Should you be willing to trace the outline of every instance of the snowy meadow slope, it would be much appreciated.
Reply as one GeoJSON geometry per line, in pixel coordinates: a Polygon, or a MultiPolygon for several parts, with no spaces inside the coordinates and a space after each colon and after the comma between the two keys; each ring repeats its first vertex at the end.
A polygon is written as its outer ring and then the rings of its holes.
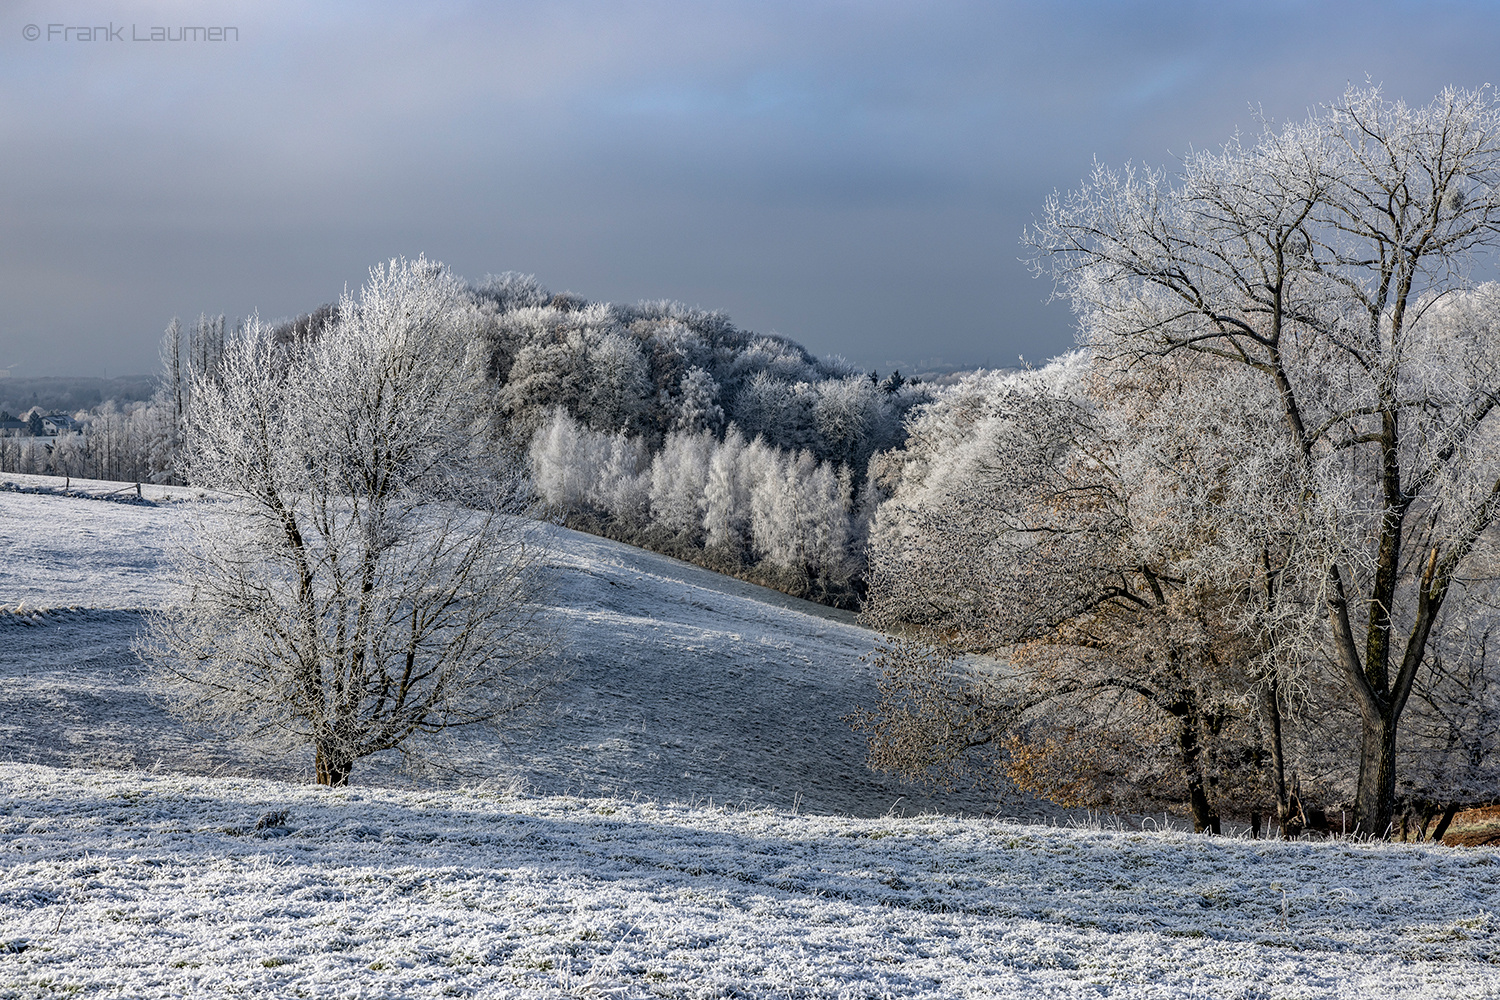
{"type": "MultiPolygon", "coordinates": [[[[545,792],[762,805],[865,816],[907,811],[982,812],[996,803],[975,794],[927,794],[868,772],[863,742],[840,718],[875,697],[875,670],[861,661],[877,639],[850,616],[619,543],[547,525],[540,538],[562,624],[562,660],[569,675],[525,727],[500,734],[468,733],[454,739],[432,769],[413,779],[395,752],[356,765],[355,783],[449,785],[487,782],[545,792]]],[[[188,732],[150,700],[130,644],[140,624],[139,610],[162,606],[170,585],[162,564],[186,507],[197,502],[192,490],[147,488],[157,506],[0,491],[0,606],[73,610],[48,614],[0,615],[0,759],[61,766],[82,764],[299,779],[312,773],[307,759],[274,760],[188,732]]],[[[62,485],[52,477],[5,477],[27,487],[62,485]]],[[[1048,811],[1016,802],[1007,814],[1038,816],[1048,811]]]]}
{"type": "Polygon", "coordinates": [[[875,638],[847,617],[638,550],[556,528],[544,529],[571,673],[533,727],[502,741],[476,734],[447,749],[463,769],[406,774],[395,760],[361,761],[347,790],[309,786],[305,760],[271,760],[185,730],[152,701],[129,649],[141,612],[165,600],[162,558],[191,492],[146,490],[155,505],[0,491],[0,605],[0,648],[0,998],[63,995],[999,997],[1064,996],[1213,997],[1500,997],[1500,854],[1426,846],[1255,842],[1180,834],[1030,826],[972,815],[988,803],[970,796],[917,797],[863,769],[863,747],[838,717],[873,694],[874,674],[860,659],[875,638]]]}
{"type": "Polygon", "coordinates": [[[101,995],[792,997],[1500,997],[1499,865],[1490,851],[1273,842],[1038,827],[947,817],[853,819],[570,798],[359,788],[332,790],[285,783],[0,765],[6,795],[0,810],[0,996],[101,995]]]}

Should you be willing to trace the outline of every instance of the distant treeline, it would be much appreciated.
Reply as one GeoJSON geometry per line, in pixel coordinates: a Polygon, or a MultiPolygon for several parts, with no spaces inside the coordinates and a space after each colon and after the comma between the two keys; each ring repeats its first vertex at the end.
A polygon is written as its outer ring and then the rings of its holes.
{"type": "Polygon", "coordinates": [[[0,410],[17,416],[35,408],[45,412],[61,412],[72,413],[93,408],[111,400],[121,405],[129,403],[150,400],[156,391],[158,379],[150,374],[112,378],[84,377],[14,377],[0,378],[0,410]]]}
{"type": "Polygon", "coordinates": [[[868,513],[874,500],[864,488],[871,456],[902,444],[906,413],[930,397],[927,388],[893,373],[883,379],[838,359],[818,359],[789,339],[740,330],[723,315],[662,301],[620,306],[549,293],[528,276],[509,274],[487,279],[474,290],[490,349],[500,423],[529,448],[538,488],[570,524],[691,560],[802,596],[852,608],[862,590],[868,513]]]}
{"type": "MultiPolygon", "coordinates": [[[[617,305],[549,291],[530,276],[507,272],[468,287],[475,335],[487,351],[494,390],[492,417],[498,446],[528,450],[540,490],[567,524],[656,549],[807,597],[852,608],[862,590],[867,527],[876,497],[866,486],[871,457],[903,444],[907,413],[932,397],[930,387],[893,372],[881,377],[836,358],[817,358],[790,339],[739,329],[723,314],[662,301],[617,305]]],[[[235,330],[222,316],[204,316],[186,327],[174,318],[163,340],[163,370],[156,380],[50,379],[83,394],[119,383],[119,395],[104,400],[60,393],[12,408],[18,416],[34,409],[72,411],[78,431],[54,438],[0,438],[0,470],[157,481],[171,481],[196,380],[211,378],[235,330]]],[[[325,305],[276,327],[276,337],[287,340],[321,337],[337,318],[337,306],[325,305]]]]}

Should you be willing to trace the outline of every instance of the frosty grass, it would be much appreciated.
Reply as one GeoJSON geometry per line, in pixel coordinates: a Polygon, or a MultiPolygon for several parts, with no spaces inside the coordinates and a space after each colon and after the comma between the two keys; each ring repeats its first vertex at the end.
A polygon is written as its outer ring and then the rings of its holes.
{"type": "Polygon", "coordinates": [[[369,788],[337,790],[272,782],[0,765],[0,996],[90,995],[874,997],[1148,996],[1153,997],[1500,997],[1499,863],[1491,850],[1211,839],[1185,834],[1054,828],[942,817],[847,819],[595,799],[519,797],[481,790],[428,793],[369,788]]]}
{"type": "MultiPolygon", "coordinates": [[[[794,814],[792,803],[827,812],[885,812],[896,793],[864,769],[839,714],[872,689],[868,633],[829,614],[626,546],[553,529],[554,558],[577,671],[552,723],[527,743],[481,750],[498,783],[420,792],[366,786],[337,790],[263,780],[45,766],[110,750],[120,761],[191,760],[175,746],[191,738],[149,703],[129,667],[130,611],[19,615],[0,635],[0,690],[13,710],[0,757],[0,996],[631,997],[1500,997],[1500,863],[1491,849],[1264,841],[1037,826],[937,815],[856,819],[794,814]],[[616,799],[514,795],[504,788],[618,789],[616,799]],[[663,803],[712,797],[742,803],[731,810],[663,803]],[[515,754],[546,765],[508,773],[503,759],[515,754]],[[744,807],[756,801],[782,801],[782,811],[744,807]]],[[[0,603],[35,608],[125,609],[160,606],[175,502],[154,507],[12,492],[0,496],[0,603]]],[[[148,486],[146,500],[190,500],[148,486]]],[[[119,484],[72,484],[101,493],[119,484]]]]}

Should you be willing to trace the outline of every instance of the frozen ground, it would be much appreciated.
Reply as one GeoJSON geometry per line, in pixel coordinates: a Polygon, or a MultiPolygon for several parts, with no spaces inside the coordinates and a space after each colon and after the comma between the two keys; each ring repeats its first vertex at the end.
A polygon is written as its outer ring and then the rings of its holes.
{"type": "Polygon", "coordinates": [[[986,803],[961,796],[901,799],[903,789],[868,775],[861,746],[838,717],[873,694],[874,674],[859,659],[874,639],[844,616],[638,550],[560,529],[547,529],[573,672],[536,727],[505,742],[476,736],[453,748],[467,773],[400,774],[392,761],[362,762],[349,790],[308,786],[303,761],[270,761],[183,730],[151,702],[128,647],[141,613],[166,597],[160,558],[191,493],[150,506],[6,490],[0,481],[0,606],[0,653],[0,997],[81,996],[1140,997],[1500,997],[1500,853],[1401,845],[1285,844],[1164,834],[1017,825],[973,816],[899,816],[924,809],[974,813],[986,803]]]}
{"type": "Polygon", "coordinates": [[[135,503],[134,484],[117,493],[122,484],[75,480],[69,484],[72,495],[18,492],[14,490],[63,489],[63,478],[0,473],[0,607],[81,607],[95,609],[147,608],[160,606],[167,588],[160,564],[170,542],[177,505],[197,495],[187,490],[145,486],[142,493],[156,505],[135,503]],[[101,499],[84,499],[88,494],[101,499]]]}
{"type": "Polygon", "coordinates": [[[1207,839],[1188,835],[1062,829],[947,817],[857,819],[469,791],[333,790],[275,782],[0,765],[0,996],[432,996],[815,997],[1487,998],[1500,996],[1500,863],[1491,851],[1207,839]]]}
{"type": "MultiPolygon", "coordinates": [[[[405,775],[395,754],[357,764],[356,783],[454,785],[490,780],[544,792],[761,805],[855,815],[929,811],[992,812],[997,804],[974,794],[926,794],[867,771],[863,743],[840,718],[858,704],[874,701],[876,672],[861,660],[877,639],[849,616],[651,553],[563,528],[547,527],[545,539],[564,628],[563,664],[570,674],[529,727],[496,738],[482,732],[456,739],[445,755],[454,771],[405,775]]],[[[62,766],[95,765],[297,779],[310,774],[306,760],[270,760],[185,730],[152,702],[129,644],[141,624],[138,609],[162,606],[169,584],[160,562],[194,493],[156,489],[157,506],[2,491],[6,479],[33,487],[62,481],[45,477],[0,477],[0,606],[70,610],[0,617],[0,759],[62,766]]],[[[1033,817],[1050,813],[1040,807],[1012,802],[1006,815],[1033,817]]]]}

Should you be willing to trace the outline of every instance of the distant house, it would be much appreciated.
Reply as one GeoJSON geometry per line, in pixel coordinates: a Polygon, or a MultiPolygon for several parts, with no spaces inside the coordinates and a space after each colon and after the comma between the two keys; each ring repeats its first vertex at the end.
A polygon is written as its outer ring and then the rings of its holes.
{"type": "Polygon", "coordinates": [[[21,418],[14,417],[8,413],[0,413],[0,436],[23,437],[55,437],[62,433],[78,431],[82,429],[77,421],[67,414],[62,413],[42,414],[35,410],[21,418]]]}
{"type": "Polygon", "coordinates": [[[43,434],[47,436],[56,436],[61,433],[75,431],[80,429],[77,422],[69,415],[62,413],[52,413],[42,417],[43,434]]]}

